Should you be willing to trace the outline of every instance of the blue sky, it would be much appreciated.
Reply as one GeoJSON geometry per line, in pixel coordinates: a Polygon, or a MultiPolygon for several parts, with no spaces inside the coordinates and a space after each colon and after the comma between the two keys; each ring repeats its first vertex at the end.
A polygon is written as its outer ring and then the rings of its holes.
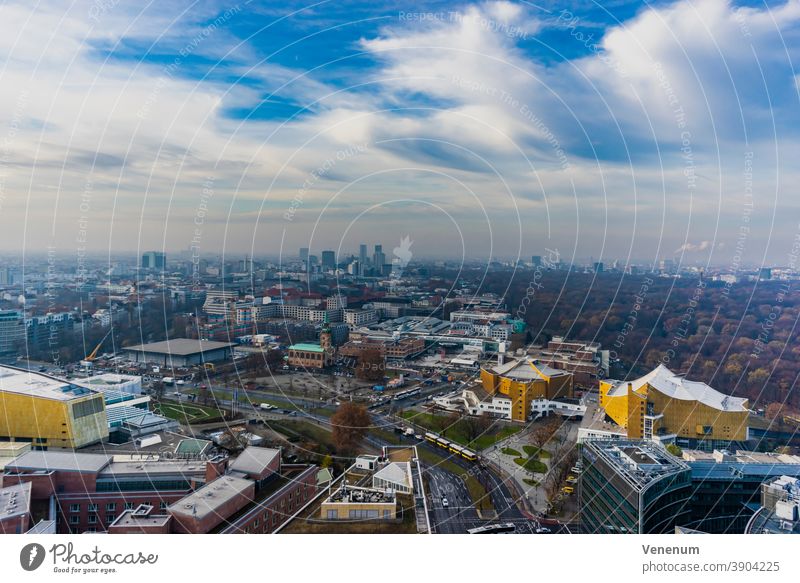
{"type": "Polygon", "coordinates": [[[82,250],[185,249],[198,241],[202,252],[295,253],[300,246],[354,250],[359,242],[392,244],[409,235],[419,256],[525,257],[555,248],[564,257],[653,261],[660,258],[735,266],[741,255],[747,262],[788,264],[800,222],[796,192],[800,103],[795,65],[800,57],[800,3],[703,0],[668,2],[318,2],[201,2],[139,3],[98,0],[84,3],[2,4],[3,85],[0,220],[6,235],[4,248],[37,250],[53,244],[69,257],[82,250]]]}

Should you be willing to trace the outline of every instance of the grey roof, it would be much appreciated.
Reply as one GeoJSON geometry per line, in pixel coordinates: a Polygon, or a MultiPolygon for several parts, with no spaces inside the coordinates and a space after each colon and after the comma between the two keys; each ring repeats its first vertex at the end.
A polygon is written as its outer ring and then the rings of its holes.
{"type": "Polygon", "coordinates": [[[233,343],[203,340],[184,338],[175,338],[169,340],[127,347],[121,349],[127,352],[143,352],[169,354],[175,356],[187,356],[224,348],[230,348],[236,345],[233,343]]]}
{"type": "Polygon", "coordinates": [[[236,471],[251,475],[260,475],[275,458],[280,456],[280,450],[278,449],[255,447],[251,446],[245,449],[233,462],[230,466],[231,471],[236,471]]]}
{"type": "Polygon", "coordinates": [[[0,519],[8,518],[21,515],[26,514],[30,511],[30,499],[32,486],[30,482],[15,485],[0,489],[0,519]]]}
{"type": "Polygon", "coordinates": [[[205,476],[206,465],[205,461],[189,459],[151,459],[143,458],[112,462],[100,472],[100,477],[119,476],[119,477],[132,475],[139,476],[151,476],[157,474],[199,476],[205,476]]]}
{"type": "MultiPolygon", "coordinates": [[[[239,495],[248,492],[253,493],[255,483],[250,480],[229,475],[224,475],[207,484],[173,504],[169,506],[170,513],[201,518],[209,514],[218,514],[218,510],[229,501],[239,495]]],[[[222,520],[228,516],[219,515],[222,520]]],[[[235,512],[235,508],[229,514],[235,512]]]]}
{"type": "Polygon", "coordinates": [[[102,454],[79,453],[64,451],[28,451],[5,465],[6,473],[10,470],[54,470],[65,471],[98,472],[109,464],[111,460],[110,456],[102,454]]]}
{"type": "Polygon", "coordinates": [[[570,374],[566,371],[553,368],[529,358],[523,358],[510,361],[502,365],[495,366],[492,370],[493,373],[509,377],[522,381],[530,381],[543,379],[543,375],[550,377],[558,377],[570,374]],[[535,366],[535,370],[531,363],[535,366]]]}

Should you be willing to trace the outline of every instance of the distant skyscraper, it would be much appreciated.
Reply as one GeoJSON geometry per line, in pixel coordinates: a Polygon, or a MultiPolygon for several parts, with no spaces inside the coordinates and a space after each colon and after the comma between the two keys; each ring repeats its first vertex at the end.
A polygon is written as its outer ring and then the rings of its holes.
{"type": "Polygon", "coordinates": [[[309,249],[307,248],[300,248],[299,252],[300,260],[303,262],[307,262],[309,257],[309,249]]]}
{"type": "Polygon", "coordinates": [[[601,262],[595,262],[593,265],[593,269],[595,273],[603,273],[604,271],[604,264],[601,262]]]}
{"type": "Polygon", "coordinates": [[[359,249],[359,258],[358,275],[363,275],[366,268],[367,262],[367,257],[368,249],[366,244],[360,244],[359,249]]]}
{"type": "Polygon", "coordinates": [[[533,255],[531,259],[532,265],[535,267],[540,267],[542,264],[542,257],[537,255],[533,255]]]}
{"type": "Polygon", "coordinates": [[[164,269],[166,266],[166,258],[165,253],[156,251],[148,251],[143,254],[141,260],[141,269],[164,269]]]}
{"type": "Polygon", "coordinates": [[[385,259],[385,255],[382,251],[382,245],[375,245],[373,257],[373,265],[375,269],[378,274],[382,274],[384,264],[386,263],[385,259]]]}
{"type": "Polygon", "coordinates": [[[759,280],[763,281],[767,280],[771,280],[772,278],[771,268],[767,267],[762,267],[759,271],[759,280]]]}
{"type": "Polygon", "coordinates": [[[336,266],[336,258],[335,251],[331,250],[323,250],[322,253],[322,269],[334,269],[336,266]]]}

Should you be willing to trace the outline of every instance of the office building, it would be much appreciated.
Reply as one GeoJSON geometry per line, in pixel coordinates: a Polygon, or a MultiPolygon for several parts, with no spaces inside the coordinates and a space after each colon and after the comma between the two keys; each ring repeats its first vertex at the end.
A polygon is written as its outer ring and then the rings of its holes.
{"type": "Polygon", "coordinates": [[[682,447],[697,447],[701,449],[712,449],[729,446],[731,442],[742,442],[748,439],[748,418],[747,399],[728,396],[702,382],[692,381],[674,373],[662,364],[645,376],[631,381],[600,380],[599,404],[609,418],[626,431],[628,437],[634,439],[650,439],[669,443],[673,442],[682,447]]]}
{"type": "Polygon", "coordinates": [[[800,478],[800,456],[793,455],[739,450],[734,452],[718,450],[707,452],[695,450],[683,450],[682,457],[690,467],[692,480],[691,511],[686,523],[682,525],[703,532],[715,534],[740,534],[744,532],[755,511],[761,504],[762,485],[783,476],[795,479],[800,478]]]}
{"type": "Polygon", "coordinates": [[[386,262],[386,257],[382,250],[382,245],[375,245],[374,250],[372,262],[373,267],[377,275],[381,275],[383,272],[383,267],[386,262]]]}
{"type": "Polygon", "coordinates": [[[25,347],[26,337],[26,328],[24,314],[21,310],[0,310],[0,356],[15,356],[23,351],[25,347]]]}
{"type": "Polygon", "coordinates": [[[690,510],[691,482],[691,469],[685,462],[671,455],[659,444],[646,440],[589,440],[583,443],[582,456],[584,467],[579,484],[581,532],[592,534],[658,534],[675,532],[675,526],[687,523],[690,510]]]}
{"type": "Polygon", "coordinates": [[[789,476],[781,476],[761,486],[761,506],[758,511],[754,513],[745,530],[745,534],[800,534],[800,479],[789,476]]]}
{"type": "Polygon", "coordinates": [[[226,460],[223,455],[209,460],[187,459],[172,459],[134,455],[112,456],[107,454],[54,451],[31,451],[6,464],[3,476],[3,486],[30,484],[32,491],[32,513],[36,519],[56,520],[58,533],[103,532],[124,511],[145,504],[164,510],[170,503],[178,501],[200,485],[214,478],[224,471],[226,460]]]}
{"type": "Polygon", "coordinates": [[[149,251],[142,254],[141,261],[141,269],[164,270],[166,267],[166,256],[164,252],[154,251],[149,251]]]}
{"type": "Polygon", "coordinates": [[[300,248],[299,253],[300,260],[305,263],[307,263],[309,258],[309,248],[300,248]]]}
{"type": "Polygon", "coordinates": [[[332,270],[336,268],[336,256],[335,251],[331,250],[323,250],[321,256],[321,262],[323,270],[332,270]]]}
{"type": "Polygon", "coordinates": [[[358,275],[363,276],[368,264],[368,249],[366,244],[359,244],[359,257],[358,262],[359,270],[358,275]]]}
{"type": "Polygon", "coordinates": [[[32,522],[31,515],[31,486],[28,482],[21,484],[17,484],[7,487],[0,488],[0,534],[20,534],[28,532],[32,522]]]}

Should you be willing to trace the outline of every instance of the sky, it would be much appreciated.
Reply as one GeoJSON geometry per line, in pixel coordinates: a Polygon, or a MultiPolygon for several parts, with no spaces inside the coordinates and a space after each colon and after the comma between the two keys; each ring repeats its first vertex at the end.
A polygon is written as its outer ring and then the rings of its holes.
{"type": "Polygon", "coordinates": [[[81,254],[193,249],[202,254],[296,255],[299,247],[353,252],[361,242],[391,248],[408,236],[415,257],[524,258],[556,251],[561,258],[644,261],[664,259],[737,268],[741,263],[794,266],[800,234],[800,76],[800,2],[728,2],[724,0],[515,2],[369,2],[344,0],[312,2],[135,2],[96,0],[89,2],[4,2],[0,7],[0,221],[3,250],[27,254],[53,248],[67,261],[81,254]]]}

